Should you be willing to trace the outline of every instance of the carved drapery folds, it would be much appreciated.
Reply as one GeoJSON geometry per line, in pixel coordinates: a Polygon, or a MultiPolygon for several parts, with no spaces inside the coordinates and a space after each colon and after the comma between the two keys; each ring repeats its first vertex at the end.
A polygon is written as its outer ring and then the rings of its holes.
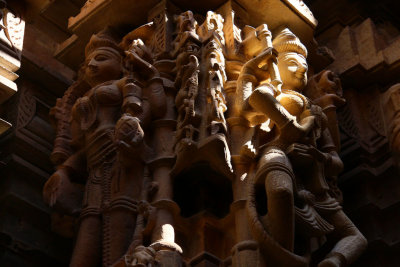
{"type": "Polygon", "coordinates": [[[96,266],[101,263],[105,266],[182,266],[185,262],[191,266],[201,263],[219,266],[309,266],[344,266],[354,261],[366,246],[365,238],[343,212],[339,203],[341,199],[335,181],[343,166],[338,154],[340,148],[335,109],[342,104],[340,81],[331,71],[323,71],[307,81],[307,49],[290,29],[281,25],[270,31],[267,24],[252,26],[235,23],[234,13],[229,5],[215,11],[208,11],[205,16],[188,11],[179,13],[157,6],[150,13],[153,20],[125,35],[118,44],[109,29],[92,37],[86,48],[86,59],[78,81],[69,88],[52,111],[57,133],[53,155],[57,170],[45,185],[44,198],[51,206],[71,216],[79,216],[75,248],[71,262],[72,266],[96,266]]]}

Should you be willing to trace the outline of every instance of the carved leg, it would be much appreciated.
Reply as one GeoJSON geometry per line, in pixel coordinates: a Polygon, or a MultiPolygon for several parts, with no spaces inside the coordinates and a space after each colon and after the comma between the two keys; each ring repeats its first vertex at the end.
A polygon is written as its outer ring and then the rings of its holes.
{"type": "Polygon", "coordinates": [[[335,227],[334,234],[339,240],[334,247],[325,260],[324,260],[317,266],[322,267],[333,267],[346,266],[350,264],[356,260],[361,254],[365,249],[367,245],[367,241],[365,238],[343,211],[340,210],[327,217],[328,221],[335,227]]]}
{"type": "Polygon", "coordinates": [[[278,170],[273,170],[267,174],[265,185],[268,202],[268,218],[272,236],[281,246],[290,251],[293,251],[294,247],[294,209],[293,186],[292,178],[285,172],[278,170]]]}
{"type": "Polygon", "coordinates": [[[265,186],[268,203],[267,205],[268,211],[268,225],[263,227],[268,227],[272,237],[276,241],[284,248],[289,251],[293,252],[294,246],[294,203],[293,186],[294,177],[291,165],[285,153],[280,148],[274,147],[267,147],[261,156],[255,178],[256,183],[260,183],[264,182],[265,186]]]}
{"type": "Polygon", "coordinates": [[[95,267],[101,265],[102,245],[101,228],[102,222],[100,216],[93,215],[82,218],[77,238],[72,257],[70,265],[72,267],[89,267],[93,266],[95,267]]]}
{"type": "Polygon", "coordinates": [[[121,209],[110,210],[110,235],[111,237],[109,245],[110,253],[110,262],[115,263],[119,259],[126,253],[131,242],[136,224],[136,215],[133,210],[121,209]]]}

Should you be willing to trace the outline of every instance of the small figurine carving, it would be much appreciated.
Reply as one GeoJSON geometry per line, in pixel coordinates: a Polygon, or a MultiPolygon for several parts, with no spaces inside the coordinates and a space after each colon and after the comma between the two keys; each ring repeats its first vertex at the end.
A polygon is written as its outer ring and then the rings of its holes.
{"type": "Polygon", "coordinates": [[[184,44],[184,43],[188,41],[188,39],[193,39],[198,40],[199,38],[198,34],[196,33],[198,26],[197,22],[194,18],[193,13],[190,11],[186,11],[177,16],[175,16],[175,21],[177,24],[177,36],[175,40],[174,39],[175,49],[175,53],[179,51],[184,44]]]}
{"type": "MultiPolygon", "coordinates": [[[[345,101],[342,97],[342,89],[340,79],[331,71],[325,70],[311,77],[311,78],[303,92],[310,99],[316,104],[321,107],[324,113],[327,117],[327,127],[334,143],[336,152],[339,153],[340,149],[340,142],[339,129],[336,110],[345,104],[345,101]]],[[[342,193],[337,185],[337,176],[329,173],[327,173],[326,179],[329,186],[329,193],[341,204],[342,202],[342,193]]]]}
{"type": "Polygon", "coordinates": [[[228,177],[232,175],[229,150],[226,139],[227,129],[224,113],[227,108],[223,87],[226,80],[225,65],[225,59],[223,53],[224,38],[223,31],[223,20],[222,16],[213,12],[208,12],[204,22],[199,28],[192,12],[188,11],[175,17],[178,31],[175,41],[175,49],[173,55],[176,55],[177,72],[175,86],[179,88],[175,101],[178,113],[175,150],[177,159],[171,175],[174,176],[198,162],[207,162],[217,171],[228,177]],[[209,154],[218,156],[210,158],[209,154]],[[193,153],[193,157],[186,156],[193,153]]]}
{"type": "Polygon", "coordinates": [[[149,238],[154,228],[156,221],[156,208],[152,207],[150,204],[145,201],[141,201],[138,205],[138,217],[137,224],[134,235],[133,240],[126,254],[125,258],[125,262],[126,266],[133,266],[138,267],[142,266],[151,267],[157,266],[155,258],[156,256],[156,250],[150,246],[146,247],[142,245],[145,238],[149,238]]]}

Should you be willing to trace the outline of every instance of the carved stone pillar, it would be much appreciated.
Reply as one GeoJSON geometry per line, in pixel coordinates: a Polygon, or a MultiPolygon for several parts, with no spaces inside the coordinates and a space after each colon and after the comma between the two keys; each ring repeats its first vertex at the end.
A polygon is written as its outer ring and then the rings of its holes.
{"type": "Polygon", "coordinates": [[[322,72],[309,82],[307,56],[317,57],[313,34],[317,22],[303,1],[283,0],[247,1],[207,1],[199,7],[196,3],[181,1],[122,1],[96,0],[86,2],[79,14],[69,20],[69,30],[74,34],[60,45],[56,57],[75,69],[83,62],[76,82],[69,88],[53,110],[57,134],[53,154],[56,170],[46,183],[43,191],[44,199],[54,210],[76,218],[77,237],[71,265],[103,266],[230,266],[235,267],[258,266],[344,266],[353,262],[365,248],[367,241],[342,210],[334,182],[344,166],[338,155],[340,147],[336,108],[342,104],[340,83],[331,72],[322,72]]]}

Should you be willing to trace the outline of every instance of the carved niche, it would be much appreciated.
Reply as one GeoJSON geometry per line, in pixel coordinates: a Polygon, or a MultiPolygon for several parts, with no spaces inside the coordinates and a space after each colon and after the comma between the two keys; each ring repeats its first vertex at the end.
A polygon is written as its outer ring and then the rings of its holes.
{"type": "Polygon", "coordinates": [[[161,5],[150,11],[153,20],[118,39],[109,28],[92,36],[85,50],[85,60],[78,79],[57,102],[51,113],[54,119],[57,133],[52,158],[57,170],[48,180],[44,189],[44,200],[58,212],[78,218],[74,252],[71,259],[71,266],[260,266],[345,266],[354,261],[366,247],[366,240],[342,210],[340,192],[336,186],[336,178],[343,166],[338,154],[340,148],[335,109],[342,104],[340,81],[331,71],[324,71],[308,80],[307,49],[290,28],[278,24],[271,33],[267,24],[252,26],[235,20],[232,5],[226,5],[203,16],[190,11],[180,12],[165,8],[161,5]]]}

